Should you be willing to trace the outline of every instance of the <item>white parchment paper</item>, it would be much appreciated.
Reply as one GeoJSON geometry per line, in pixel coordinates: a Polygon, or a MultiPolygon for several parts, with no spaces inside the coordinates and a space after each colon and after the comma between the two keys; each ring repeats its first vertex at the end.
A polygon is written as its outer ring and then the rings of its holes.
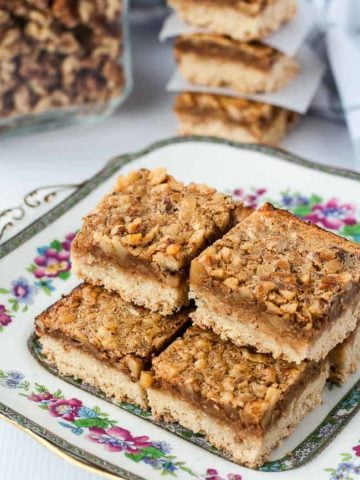
{"type": "MultiPolygon", "coordinates": [[[[263,39],[263,42],[273,47],[290,56],[294,56],[304,42],[307,36],[314,25],[315,17],[315,9],[310,3],[305,0],[298,0],[298,12],[295,18],[290,22],[281,27],[278,31],[263,39]]],[[[159,40],[161,41],[184,34],[197,33],[207,33],[207,30],[190,25],[181,20],[174,11],[165,21],[159,35],[159,40]]]]}

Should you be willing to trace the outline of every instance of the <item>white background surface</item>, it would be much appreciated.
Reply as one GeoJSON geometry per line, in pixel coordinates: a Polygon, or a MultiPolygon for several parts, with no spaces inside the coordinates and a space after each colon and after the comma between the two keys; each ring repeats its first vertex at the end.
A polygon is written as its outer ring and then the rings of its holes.
{"type": "MultiPolygon", "coordinates": [[[[160,24],[133,27],[133,43],[135,86],[133,93],[118,114],[98,125],[73,127],[65,129],[22,136],[0,137],[0,210],[20,204],[25,193],[37,187],[51,184],[80,182],[93,175],[111,157],[118,154],[137,150],[157,140],[176,135],[176,122],[171,110],[173,96],[163,90],[174,67],[169,44],[158,44],[156,38],[160,24]]],[[[48,451],[14,427],[0,422],[0,480],[94,480],[97,476],[77,469],[48,451]]],[[[310,160],[354,169],[352,149],[345,127],[309,116],[301,121],[281,146],[310,160]]]]}

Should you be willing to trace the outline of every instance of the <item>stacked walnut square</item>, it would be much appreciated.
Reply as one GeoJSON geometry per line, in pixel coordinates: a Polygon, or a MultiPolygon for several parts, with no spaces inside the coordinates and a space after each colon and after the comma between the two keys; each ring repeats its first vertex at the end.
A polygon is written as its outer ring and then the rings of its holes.
{"type": "Polygon", "coordinates": [[[76,2],[69,0],[0,0],[0,118],[33,113],[39,113],[62,107],[70,107],[105,104],[122,93],[124,82],[123,66],[119,62],[122,51],[122,29],[120,23],[122,5],[120,0],[80,0],[76,2]]]}
{"type": "Polygon", "coordinates": [[[36,330],[48,361],[56,366],[63,374],[75,376],[100,389],[115,400],[132,402],[147,408],[148,402],[145,387],[151,383],[150,371],[153,358],[165,349],[189,325],[189,271],[191,262],[204,248],[227,232],[247,210],[235,204],[231,198],[205,185],[192,184],[184,185],[160,168],[151,171],[143,169],[119,178],[113,190],[101,200],[97,207],[85,217],[83,225],[73,242],[72,251],[73,269],[85,282],[37,318],[36,330]]]}
{"type": "Polygon", "coordinates": [[[314,225],[306,223],[287,212],[266,204],[244,219],[192,261],[190,272],[190,297],[195,300],[196,308],[191,317],[195,325],[153,362],[154,381],[148,392],[150,405],[155,416],[179,423],[198,432],[203,432],[216,447],[229,453],[234,460],[250,466],[257,466],[264,462],[276,445],[294,429],[308,411],[320,403],[325,382],[329,375],[332,380],[344,380],[356,367],[359,360],[359,337],[357,326],[360,316],[360,247],[314,225]]]}
{"type": "Polygon", "coordinates": [[[184,33],[176,38],[174,46],[174,56],[180,73],[187,83],[183,87],[184,92],[177,95],[174,107],[179,123],[179,134],[184,135],[201,135],[214,136],[236,141],[277,145],[295,121],[296,114],[292,111],[272,103],[268,97],[254,99],[248,95],[275,93],[290,83],[298,75],[300,68],[298,59],[279,50],[264,42],[264,37],[275,32],[285,24],[293,19],[297,12],[296,0],[167,0],[180,19],[185,21],[184,33]]]}
{"type": "Polygon", "coordinates": [[[175,422],[206,435],[207,439],[237,462],[253,467],[265,462],[274,448],[295,428],[308,411],[320,403],[325,382],[329,375],[329,361],[332,380],[343,381],[358,364],[359,333],[356,329],[360,313],[360,247],[267,204],[254,212],[206,185],[180,183],[161,168],[151,171],[143,169],[119,178],[116,185],[85,218],[83,225],[72,246],[73,270],[86,282],[37,318],[36,330],[47,361],[65,375],[71,375],[103,390],[107,396],[119,401],[131,401],[151,410],[155,418],[175,422]],[[191,298],[195,299],[196,309],[189,303],[191,298]]]}

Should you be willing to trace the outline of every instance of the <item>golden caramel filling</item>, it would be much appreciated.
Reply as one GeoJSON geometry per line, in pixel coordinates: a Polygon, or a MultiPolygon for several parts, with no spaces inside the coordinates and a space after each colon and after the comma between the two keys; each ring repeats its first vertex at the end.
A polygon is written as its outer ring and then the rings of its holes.
{"type": "Polygon", "coordinates": [[[284,56],[277,50],[258,41],[247,42],[243,42],[235,40],[223,35],[201,34],[191,34],[178,37],[174,46],[175,58],[180,62],[182,53],[193,53],[210,58],[219,57],[223,59],[236,60],[264,70],[269,70],[277,60],[284,56]]]}

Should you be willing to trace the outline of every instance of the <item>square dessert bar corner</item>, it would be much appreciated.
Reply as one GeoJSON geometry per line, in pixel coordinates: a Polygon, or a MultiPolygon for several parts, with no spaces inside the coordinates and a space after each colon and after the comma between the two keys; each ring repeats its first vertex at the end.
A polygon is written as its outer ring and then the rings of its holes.
{"type": "Polygon", "coordinates": [[[152,357],[164,349],[185,327],[188,322],[189,310],[166,317],[151,312],[141,307],[136,307],[123,301],[117,293],[111,293],[100,287],[82,284],[57,302],[36,318],[35,325],[37,335],[47,362],[58,369],[61,374],[71,376],[101,390],[108,396],[119,402],[124,401],[139,404],[142,408],[147,408],[147,397],[144,389],[147,385],[149,374],[145,371],[150,368],[152,357]]]}
{"type": "Polygon", "coordinates": [[[235,461],[255,468],[267,460],[271,452],[284,437],[288,436],[307,412],[321,402],[322,392],[328,372],[328,362],[304,362],[298,365],[280,360],[275,360],[271,355],[255,353],[244,347],[238,347],[226,341],[222,341],[215,333],[191,326],[183,336],[174,342],[153,361],[152,374],[152,383],[148,391],[149,403],[155,418],[178,423],[195,432],[201,432],[216,447],[224,451],[235,461]]]}
{"type": "Polygon", "coordinates": [[[190,277],[191,293],[198,307],[192,318],[198,325],[208,328],[239,345],[251,345],[259,351],[272,353],[276,358],[281,357],[298,363],[305,359],[321,360],[339,343],[343,341],[356,327],[360,314],[360,246],[314,225],[303,221],[284,210],[277,209],[266,203],[206,250],[192,262],[190,277]]]}
{"type": "Polygon", "coordinates": [[[173,312],[188,302],[188,278],[190,263],[201,251],[231,228],[234,223],[237,212],[236,204],[228,197],[205,185],[193,184],[185,185],[166,173],[165,169],[159,168],[151,171],[146,169],[131,172],[128,176],[119,178],[113,191],[105,196],[94,211],[85,217],[83,225],[72,245],[72,257],[73,267],[77,275],[85,281],[104,286],[107,290],[117,291],[125,300],[165,314],[173,312]]]}

